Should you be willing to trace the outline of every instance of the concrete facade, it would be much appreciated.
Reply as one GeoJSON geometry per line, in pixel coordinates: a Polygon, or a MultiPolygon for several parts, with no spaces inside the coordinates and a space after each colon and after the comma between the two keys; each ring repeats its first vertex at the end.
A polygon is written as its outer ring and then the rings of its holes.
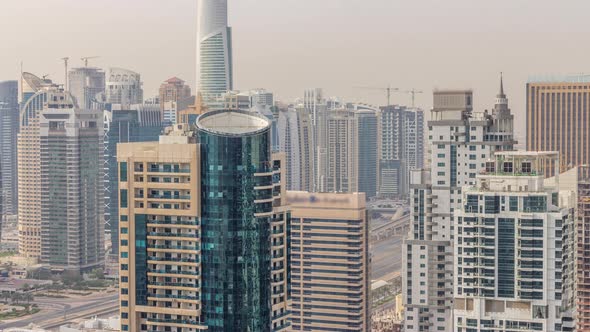
{"type": "Polygon", "coordinates": [[[355,331],[364,332],[369,330],[370,322],[370,266],[368,235],[369,229],[364,193],[323,193],[287,192],[287,200],[292,210],[291,231],[292,244],[291,251],[291,277],[292,315],[291,319],[293,331],[355,331]]]}

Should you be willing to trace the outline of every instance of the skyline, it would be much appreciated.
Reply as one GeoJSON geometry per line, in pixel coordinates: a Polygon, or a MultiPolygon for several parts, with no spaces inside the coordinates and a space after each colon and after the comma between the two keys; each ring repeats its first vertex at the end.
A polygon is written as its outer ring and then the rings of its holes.
{"type": "MultiPolygon", "coordinates": [[[[242,90],[261,87],[275,91],[279,100],[289,100],[302,96],[304,88],[323,87],[328,95],[380,105],[385,103],[385,94],[378,91],[355,89],[354,86],[392,86],[404,89],[418,88],[426,93],[417,96],[417,105],[427,110],[431,108],[432,100],[430,92],[436,88],[474,88],[476,110],[490,109],[497,90],[497,76],[501,70],[505,73],[506,92],[511,100],[517,120],[524,120],[525,84],[530,75],[545,74],[573,74],[584,70],[584,48],[579,42],[590,30],[579,17],[590,8],[590,4],[582,1],[571,1],[568,7],[546,1],[537,2],[534,8],[528,8],[525,1],[498,1],[488,4],[473,4],[465,0],[455,0],[441,4],[431,0],[414,3],[373,0],[370,7],[356,1],[324,0],[320,5],[315,2],[287,0],[277,4],[269,0],[229,0],[229,23],[234,32],[234,54],[235,88],[242,90]],[[554,47],[541,43],[558,37],[565,31],[569,37],[554,47]]],[[[183,78],[194,88],[195,80],[196,0],[176,0],[175,7],[165,6],[155,0],[119,2],[108,0],[96,4],[69,0],[54,0],[51,4],[38,0],[31,0],[25,3],[3,4],[5,16],[0,24],[6,44],[13,45],[0,55],[0,72],[3,80],[18,78],[19,64],[23,60],[25,70],[41,75],[48,74],[56,81],[63,82],[63,64],[60,57],[71,56],[71,68],[82,65],[79,57],[101,55],[90,64],[102,67],[124,67],[140,72],[145,82],[146,97],[156,94],[160,83],[173,76],[183,78]],[[47,24],[48,17],[65,18],[47,24]],[[73,35],[65,35],[74,28],[81,33],[73,35]],[[166,61],[167,54],[175,54],[172,61],[166,61]],[[45,8],[42,12],[35,13],[31,8],[45,8]],[[112,38],[116,33],[130,38],[112,38]],[[44,57],[40,58],[36,52],[43,50],[44,57]],[[5,31],[19,31],[18,36],[5,31]],[[24,15],[31,19],[20,20],[24,15]]],[[[395,93],[392,101],[397,104],[410,104],[410,95],[395,93]]]]}

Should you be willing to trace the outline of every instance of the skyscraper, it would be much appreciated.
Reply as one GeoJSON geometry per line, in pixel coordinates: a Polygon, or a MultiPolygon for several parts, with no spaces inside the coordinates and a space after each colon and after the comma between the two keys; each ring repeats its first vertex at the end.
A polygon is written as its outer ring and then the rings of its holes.
{"type": "Polygon", "coordinates": [[[288,327],[288,279],[287,248],[288,212],[284,202],[286,194],[281,182],[284,172],[281,168],[285,157],[270,154],[270,123],[264,118],[248,112],[219,110],[206,113],[199,118],[196,132],[180,124],[158,142],[120,144],[118,156],[120,171],[121,290],[122,330],[133,331],[184,327],[212,331],[280,331],[288,327]]]}
{"type": "Polygon", "coordinates": [[[40,115],[40,166],[41,248],[41,261],[54,268],[76,273],[80,273],[104,266],[103,174],[103,164],[102,160],[103,136],[102,112],[67,107],[63,109],[45,108],[40,115]]]}
{"type": "Polygon", "coordinates": [[[109,68],[106,78],[106,89],[104,99],[98,101],[110,104],[121,104],[123,109],[128,109],[130,105],[143,103],[143,93],[141,75],[130,70],[119,68],[109,68]]]}
{"type": "Polygon", "coordinates": [[[18,181],[17,156],[17,146],[16,144],[19,127],[18,85],[18,81],[5,81],[0,83],[0,178],[1,185],[0,194],[2,198],[3,206],[0,210],[0,216],[5,215],[16,215],[18,207],[18,194],[17,185],[18,181]]]}
{"type": "Polygon", "coordinates": [[[435,91],[431,119],[428,123],[429,137],[432,148],[430,169],[411,171],[411,231],[403,247],[403,281],[405,312],[405,331],[454,331],[452,314],[453,308],[453,235],[456,224],[455,212],[461,207],[462,187],[474,185],[477,172],[482,170],[493,152],[513,149],[515,142],[513,138],[513,119],[501,84],[500,92],[497,97],[495,106],[492,112],[473,112],[473,96],[471,91],[435,91]]]}
{"type": "Polygon", "coordinates": [[[311,191],[313,187],[313,145],[311,120],[305,108],[279,107],[277,130],[279,138],[279,150],[285,153],[287,159],[286,168],[286,178],[285,183],[288,190],[303,191],[311,191]]]}
{"type": "Polygon", "coordinates": [[[320,141],[318,145],[320,152],[318,160],[319,164],[318,169],[319,170],[318,179],[319,183],[318,188],[318,192],[335,192],[352,193],[358,191],[358,120],[353,110],[342,109],[325,111],[321,113],[318,120],[319,126],[318,130],[320,141]]]}
{"type": "MultiPolygon", "coordinates": [[[[526,135],[527,151],[560,151],[560,158],[559,167],[554,169],[563,172],[575,166],[590,164],[590,127],[588,123],[590,119],[590,76],[573,76],[571,77],[547,78],[533,78],[527,83],[526,122],[527,126],[526,135]]],[[[555,174],[547,174],[548,177],[555,174]]]]}
{"type": "Polygon", "coordinates": [[[370,321],[370,309],[369,294],[370,290],[369,257],[369,225],[365,203],[365,195],[361,193],[323,193],[287,192],[288,202],[292,210],[291,229],[292,246],[291,253],[291,294],[292,304],[291,319],[293,331],[369,331],[370,321]]]}
{"type": "Polygon", "coordinates": [[[105,75],[104,71],[98,68],[90,67],[82,67],[80,68],[75,68],[69,71],[68,76],[68,88],[77,105],[81,109],[91,109],[93,102],[98,94],[105,92],[105,75]]]}
{"type": "Polygon", "coordinates": [[[379,126],[378,111],[374,110],[360,110],[355,113],[357,120],[358,154],[358,191],[365,193],[367,198],[375,197],[377,193],[377,189],[379,162],[379,126]]]}
{"type": "Polygon", "coordinates": [[[111,237],[112,255],[118,255],[119,251],[119,227],[118,186],[117,149],[117,144],[121,143],[157,141],[163,129],[161,118],[160,110],[156,108],[139,107],[143,105],[134,105],[132,110],[120,110],[116,109],[105,113],[104,152],[104,188],[105,192],[104,197],[105,226],[110,233],[111,237]]]}
{"type": "Polygon", "coordinates": [[[41,259],[41,170],[40,129],[40,113],[45,110],[60,109],[74,109],[74,101],[70,94],[64,91],[50,81],[41,79],[31,73],[23,73],[23,102],[20,113],[17,155],[18,163],[18,195],[20,203],[18,207],[19,252],[23,257],[41,259]]]}
{"type": "MultiPolygon", "coordinates": [[[[506,331],[518,330],[537,331],[562,331],[562,296],[564,257],[568,256],[564,249],[572,239],[564,230],[574,228],[574,206],[568,206],[565,191],[560,192],[558,186],[544,184],[545,172],[554,173],[554,171],[545,169],[544,165],[556,165],[559,158],[558,152],[517,152],[496,152],[493,160],[486,163],[485,171],[477,176],[474,186],[463,187],[461,205],[455,212],[457,223],[454,229],[455,259],[454,290],[454,316],[456,331],[487,331],[491,330],[506,331]]],[[[575,187],[569,194],[574,196],[575,187]]]]}
{"type": "Polygon", "coordinates": [[[219,108],[218,97],[227,92],[233,90],[233,69],[232,46],[232,34],[231,29],[228,25],[228,11],[227,0],[198,0],[197,5],[197,13],[198,17],[197,30],[197,62],[196,66],[197,70],[197,82],[196,93],[201,95],[205,104],[211,109],[219,108]]]}
{"type": "Polygon", "coordinates": [[[409,185],[408,180],[410,171],[423,168],[424,164],[424,112],[419,109],[411,109],[401,106],[389,106],[381,108],[379,125],[380,124],[381,153],[379,162],[380,166],[379,169],[380,179],[378,187],[379,195],[383,197],[401,197],[409,194],[409,185]]]}
{"type": "Polygon", "coordinates": [[[191,97],[191,89],[184,81],[176,77],[173,77],[162,83],[159,89],[159,102],[162,115],[161,116],[163,122],[173,124],[177,123],[177,112],[181,110],[178,103],[182,100],[191,97]]]}

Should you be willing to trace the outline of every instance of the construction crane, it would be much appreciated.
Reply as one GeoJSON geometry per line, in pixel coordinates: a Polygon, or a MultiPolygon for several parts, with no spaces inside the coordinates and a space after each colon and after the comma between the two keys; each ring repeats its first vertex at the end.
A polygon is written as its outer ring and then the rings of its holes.
{"type": "Polygon", "coordinates": [[[63,57],[65,58],[60,59],[64,61],[65,69],[65,90],[68,91],[68,62],[70,58],[68,57],[63,57]]]}
{"type": "Polygon", "coordinates": [[[420,91],[413,88],[414,89],[412,89],[408,91],[404,91],[404,93],[406,93],[411,94],[412,98],[412,108],[416,107],[415,106],[415,98],[416,94],[422,94],[423,92],[424,91],[420,91]]]}
{"type": "Polygon", "coordinates": [[[390,100],[391,102],[391,93],[394,92],[399,91],[399,89],[397,88],[393,88],[389,85],[386,87],[368,87],[360,86],[354,87],[360,89],[374,90],[385,91],[387,95],[387,106],[391,105],[390,100]]]}
{"type": "Polygon", "coordinates": [[[89,57],[82,57],[81,60],[84,61],[85,67],[88,67],[88,60],[93,59],[99,58],[99,56],[93,56],[89,57]]]}

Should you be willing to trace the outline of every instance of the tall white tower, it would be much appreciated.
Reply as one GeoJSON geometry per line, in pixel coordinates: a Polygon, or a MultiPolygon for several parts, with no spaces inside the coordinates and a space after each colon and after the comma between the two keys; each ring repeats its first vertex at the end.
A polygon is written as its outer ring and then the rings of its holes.
{"type": "Polygon", "coordinates": [[[196,82],[197,86],[196,90],[201,96],[205,104],[211,109],[215,109],[220,96],[224,93],[233,89],[233,82],[231,29],[228,25],[227,11],[227,0],[197,0],[198,21],[197,28],[197,71],[196,82]]]}

